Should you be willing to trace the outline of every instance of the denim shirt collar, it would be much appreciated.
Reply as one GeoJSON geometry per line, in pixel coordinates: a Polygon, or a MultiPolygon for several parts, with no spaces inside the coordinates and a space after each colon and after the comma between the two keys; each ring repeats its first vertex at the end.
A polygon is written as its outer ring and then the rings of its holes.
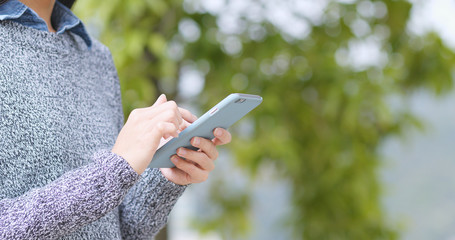
{"type": "MultiPolygon", "coordinates": [[[[37,13],[19,1],[17,0],[10,0],[0,5],[0,20],[9,20],[14,21],[23,25],[44,31],[48,31],[46,23],[37,13]]],[[[90,49],[92,42],[81,20],[74,15],[69,9],[58,1],[56,1],[54,7],[51,17],[52,24],[56,31],[56,34],[61,34],[67,31],[69,31],[81,37],[90,49]]]]}

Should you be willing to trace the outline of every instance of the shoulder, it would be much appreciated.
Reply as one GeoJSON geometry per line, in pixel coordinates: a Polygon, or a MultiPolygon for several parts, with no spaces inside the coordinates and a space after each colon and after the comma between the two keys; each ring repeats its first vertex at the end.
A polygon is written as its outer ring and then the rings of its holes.
{"type": "Polygon", "coordinates": [[[99,40],[92,38],[92,45],[90,49],[89,48],[88,53],[97,59],[101,62],[104,63],[103,65],[108,68],[116,74],[116,71],[113,59],[111,52],[107,46],[102,43],[99,40]]]}
{"type": "Polygon", "coordinates": [[[97,54],[105,56],[111,57],[111,53],[108,47],[102,43],[98,40],[92,37],[91,36],[92,43],[92,47],[91,45],[90,51],[94,53],[95,54],[97,54]]]}

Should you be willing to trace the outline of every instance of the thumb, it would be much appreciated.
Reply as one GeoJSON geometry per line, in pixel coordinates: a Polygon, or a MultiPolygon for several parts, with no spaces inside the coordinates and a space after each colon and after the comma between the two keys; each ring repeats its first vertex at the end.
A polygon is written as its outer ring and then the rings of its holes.
{"type": "Polygon", "coordinates": [[[167,100],[167,99],[165,94],[161,94],[156,101],[152,106],[152,107],[155,106],[162,104],[168,101],[167,100]]]}

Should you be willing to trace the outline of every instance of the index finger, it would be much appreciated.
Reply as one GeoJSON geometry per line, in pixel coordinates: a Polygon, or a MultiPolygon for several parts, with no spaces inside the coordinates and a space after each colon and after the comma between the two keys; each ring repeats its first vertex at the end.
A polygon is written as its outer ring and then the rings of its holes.
{"type": "Polygon", "coordinates": [[[180,126],[179,132],[183,131],[184,130],[189,126],[192,124],[190,123],[185,120],[183,120],[183,122],[180,126]]]}
{"type": "Polygon", "coordinates": [[[178,108],[181,115],[183,119],[187,121],[188,123],[192,123],[197,120],[197,117],[190,112],[189,110],[188,110],[180,107],[178,108]]]}

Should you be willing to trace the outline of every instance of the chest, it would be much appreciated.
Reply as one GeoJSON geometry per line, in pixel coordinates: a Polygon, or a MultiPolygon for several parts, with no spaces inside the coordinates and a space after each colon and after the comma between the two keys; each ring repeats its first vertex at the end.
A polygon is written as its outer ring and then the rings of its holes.
{"type": "Polygon", "coordinates": [[[3,176],[1,185],[22,185],[28,188],[41,185],[56,178],[69,170],[85,165],[91,161],[91,155],[99,149],[112,147],[118,131],[119,115],[118,107],[119,103],[115,73],[102,58],[87,59],[89,56],[72,55],[68,52],[61,52],[53,54],[34,53],[30,52],[18,52],[0,60],[0,176],[3,176]]]}

